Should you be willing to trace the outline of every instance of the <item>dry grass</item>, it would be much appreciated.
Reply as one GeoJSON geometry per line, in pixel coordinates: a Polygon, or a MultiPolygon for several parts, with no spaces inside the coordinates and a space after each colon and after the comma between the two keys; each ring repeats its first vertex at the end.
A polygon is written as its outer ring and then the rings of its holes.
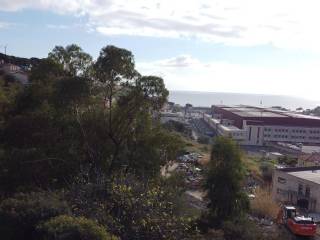
{"type": "Polygon", "coordinates": [[[256,198],[251,201],[251,210],[254,216],[261,217],[272,219],[276,219],[277,215],[279,211],[279,207],[278,205],[272,198],[270,191],[269,191],[265,189],[258,188],[255,193],[255,197],[256,198]]]}
{"type": "Polygon", "coordinates": [[[261,172],[259,167],[260,165],[260,159],[257,157],[250,156],[243,154],[242,159],[242,161],[245,167],[251,174],[260,178],[262,177],[261,172]]]}

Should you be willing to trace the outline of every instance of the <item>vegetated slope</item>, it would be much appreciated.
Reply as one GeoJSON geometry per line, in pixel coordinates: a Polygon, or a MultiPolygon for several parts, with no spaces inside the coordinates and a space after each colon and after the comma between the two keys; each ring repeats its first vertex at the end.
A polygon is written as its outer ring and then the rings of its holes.
{"type": "Polygon", "coordinates": [[[3,60],[7,63],[9,63],[17,65],[37,65],[40,61],[42,59],[31,57],[33,58],[23,58],[14,56],[6,55],[2,53],[0,53],[0,61],[1,59],[3,60]]]}

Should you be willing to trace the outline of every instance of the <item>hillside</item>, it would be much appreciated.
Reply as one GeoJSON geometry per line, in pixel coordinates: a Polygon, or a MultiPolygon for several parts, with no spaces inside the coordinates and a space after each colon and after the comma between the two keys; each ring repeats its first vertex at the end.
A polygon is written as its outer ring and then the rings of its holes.
{"type": "Polygon", "coordinates": [[[23,58],[14,56],[6,55],[2,53],[0,53],[0,59],[4,60],[7,63],[11,63],[17,65],[37,65],[39,63],[41,59],[37,58],[23,58]]]}

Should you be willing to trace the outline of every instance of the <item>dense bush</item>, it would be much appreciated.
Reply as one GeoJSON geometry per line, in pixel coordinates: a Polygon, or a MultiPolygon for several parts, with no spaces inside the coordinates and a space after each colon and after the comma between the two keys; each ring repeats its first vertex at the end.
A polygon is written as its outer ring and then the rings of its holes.
{"type": "Polygon", "coordinates": [[[230,221],[225,222],[222,226],[224,232],[224,236],[225,240],[258,240],[263,239],[263,237],[261,233],[257,227],[254,222],[246,221],[248,220],[244,220],[242,221],[238,221],[234,222],[230,221]]]}
{"type": "Polygon", "coordinates": [[[114,234],[120,237],[124,240],[129,239],[183,239],[191,234],[189,232],[193,219],[183,215],[180,210],[181,200],[181,194],[183,187],[180,183],[179,177],[170,178],[167,180],[157,180],[146,182],[141,181],[130,175],[119,176],[113,182],[102,185],[93,185],[93,184],[78,186],[74,189],[74,195],[69,198],[73,201],[72,205],[75,206],[75,214],[97,219],[100,223],[104,225],[114,234]],[[169,182],[175,182],[178,184],[174,187],[169,182]]]}
{"type": "Polygon", "coordinates": [[[264,180],[265,181],[270,183],[272,180],[272,175],[274,167],[272,163],[267,162],[263,162],[260,167],[260,170],[262,174],[262,176],[264,180]]]}
{"type": "Polygon", "coordinates": [[[279,161],[280,164],[284,164],[288,166],[293,166],[293,167],[297,165],[298,161],[298,159],[296,158],[285,156],[281,157],[280,157],[278,161],[279,161]]]}
{"type": "Polygon", "coordinates": [[[66,202],[62,200],[61,194],[46,192],[35,192],[27,194],[20,193],[11,198],[8,198],[0,202],[0,227],[1,239],[12,239],[16,240],[23,239],[32,239],[35,235],[35,226],[40,222],[48,219],[55,216],[70,213],[69,208],[66,202]]]}
{"type": "Polygon", "coordinates": [[[115,240],[118,238],[107,233],[105,229],[92,220],[82,217],[73,217],[65,215],[61,215],[51,219],[39,225],[37,229],[40,233],[42,239],[49,240],[115,240]]]}
{"type": "Polygon", "coordinates": [[[198,138],[198,142],[202,144],[209,144],[210,140],[210,138],[205,136],[202,136],[198,138]]]}

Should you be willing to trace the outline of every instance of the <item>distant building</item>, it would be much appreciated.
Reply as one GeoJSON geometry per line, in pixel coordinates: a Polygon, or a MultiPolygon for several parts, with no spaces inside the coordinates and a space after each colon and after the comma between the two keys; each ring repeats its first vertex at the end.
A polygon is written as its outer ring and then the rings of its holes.
{"type": "Polygon", "coordinates": [[[28,79],[28,75],[26,71],[22,68],[19,66],[9,63],[2,63],[4,64],[0,64],[0,70],[2,70],[5,75],[11,76],[17,81],[18,81],[24,85],[28,84],[29,83],[28,79]]]}
{"type": "Polygon", "coordinates": [[[219,135],[231,137],[236,140],[241,144],[246,145],[256,145],[260,146],[279,142],[300,144],[320,144],[320,118],[318,117],[304,115],[293,112],[275,109],[262,108],[249,106],[228,106],[221,105],[212,107],[212,115],[205,114],[204,119],[219,135]]]}
{"type": "Polygon", "coordinates": [[[318,152],[313,152],[315,153],[307,154],[301,154],[298,159],[298,167],[305,167],[316,166],[320,166],[320,153],[318,152]]]}
{"type": "Polygon", "coordinates": [[[2,70],[6,72],[7,73],[14,73],[18,72],[22,70],[19,66],[13,64],[7,63],[9,64],[5,64],[2,66],[2,70]]]}
{"type": "Polygon", "coordinates": [[[273,178],[272,195],[274,199],[283,203],[295,205],[308,210],[312,212],[320,212],[320,166],[313,167],[306,167],[284,168],[275,169],[273,174],[273,178]]]}
{"type": "Polygon", "coordinates": [[[175,121],[176,121],[180,122],[185,123],[184,117],[182,112],[173,113],[171,112],[161,112],[160,117],[161,115],[160,121],[161,119],[161,123],[165,123],[172,120],[175,121]]]}

